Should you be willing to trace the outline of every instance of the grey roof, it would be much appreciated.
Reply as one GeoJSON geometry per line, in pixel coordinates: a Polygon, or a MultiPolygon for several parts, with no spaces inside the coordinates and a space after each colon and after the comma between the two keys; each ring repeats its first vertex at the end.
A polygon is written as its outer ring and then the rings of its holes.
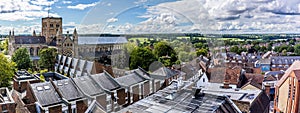
{"type": "Polygon", "coordinates": [[[300,56],[278,56],[276,57],[271,57],[271,62],[272,64],[285,65],[289,65],[293,64],[294,61],[299,60],[300,62],[300,56]]]}
{"type": "Polygon", "coordinates": [[[220,96],[209,94],[197,94],[194,96],[195,92],[188,90],[184,89],[180,91],[176,92],[176,88],[172,87],[171,88],[172,85],[170,86],[157,92],[152,95],[145,98],[117,112],[120,113],[124,113],[128,111],[130,112],[139,113],[184,113],[182,112],[191,113],[213,113],[218,112],[231,113],[235,113],[239,111],[237,107],[233,106],[231,100],[224,96],[220,96]]]}
{"type": "Polygon", "coordinates": [[[117,89],[121,87],[114,79],[110,77],[112,75],[110,75],[105,72],[103,73],[92,75],[91,76],[94,80],[104,88],[111,91],[117,89]]]}
{"type": "Polygon", "coordinates": [[[61,99],[58,94],[55,90],[53,86],[52,86],[50,82],[42,82],[44,83],[40,83],[30,84],[30,85],[33,91],[34,95],[37,99],[37,102],[43,106],[43,107],[48,106],[62,102],[61,101],[61,99]]]}
{"type": "Polygon", "coordinates": [[[139,75],[135,72],[134,72],[128,75],[123,76],[115,79],[116,81],[123,85],[128,87],[130,86],[144,81],[146,80],[148,80],[139,75]]]}
{"type": "Polygon", "coordinates": [[[163,76],[165,78],[169,78],[178,74],[176,71],[170,69],[165,67],[162,67],[160,68],[150,74],[152,75],[156,75],[163,76]]]}
{"type": "Polygon", "coordinates": [[[271,64],[271,60],[269,59],[261,59],[257,61],[259,62],[258,63],[262,64],[266,64],[270,65],[271,64]]]}
{"type": "Polygon", "coordinates": [[[15,75],[16,79],[16,80],[20,81],[24,80],[25,81],[35,80],[39,80],[40,79],[36,76],[28,73],[27,71],[23,70],[18,70],[16,73],[16,77],[15,75]]]}
{"type": "Polygon", "coordinates": [[[88,76],[80,76],[82,77],[72,78],[77,86],[85,93],[91,96],[97,95],[102,93],[104,92],[103,89],[88,76]]]}
{"type": "Polygon", "coordinates": [[[85,112],[86,113],[107,113],[103,110],[105,109],[95,100],[90,104],[92,105],[89,105],[89,106],[85,112]]]}
{"type": "Polygon", "coordinates": [[[67,80],[62,80],[54,81],[54,83],[61,93],[62,93],[63,97],[70,101],[73,100],[78,99],[83,97],[82,93],[79,90],[71,80],[72,79],[65,79],[67,80]]]}
{"type": "Polygon", "coordinates": [[[187,64],[183,66],[181,70],[185,73],[186,73],[186,78],[188,79],[192,77],[197,74],[199,69],[198,69],[190,64],[187,64]]]}
{"type": "Polygon", "coordinates": [[[15,39],[15,43],[18,44],[46,44],[46,40],[44,36],[16,36],[14,37],[15,39]]]}
{"type": "Polygon", "coordinates": [[[79,36],[78,39],[78,43],[79,45],[88,44],[118,44],[127,43],[127,41],[126,37],[93,37],[83,36],[79,36]]]}

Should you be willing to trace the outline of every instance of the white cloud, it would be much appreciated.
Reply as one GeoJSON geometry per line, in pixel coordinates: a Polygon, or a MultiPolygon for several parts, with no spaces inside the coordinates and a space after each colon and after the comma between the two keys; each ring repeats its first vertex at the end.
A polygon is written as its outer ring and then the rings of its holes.
{"type": "Polygon", "coordinates": [[[71,4],[73,2],[71,1],[62,1],[63,4],[71,4]]]}
{"type": "Polygon", "coordinates": [[[117,22],[119,20],[116,18],[111,18],[106,21],[106,22],[110,23],[117,22]]]}
{"type": "Polygon", "coordinates": [[[72,9],[84,10],[85,9],[89,7],[92,7],[97,5],[97,2],[89,4],[78,4],[74,6],[67,6],[67,8],[72,9]]]}
{"type": "Polygon", "coordinates": [[[137,0],[137,1],[133,3],[137,4],[141,4],[147,2],[147,0],[137,0]]]}
{"type": "MultiPolygon", "coordinates": [[[[58,2],[58,0],[32,0],[32,1],[30,1],[32,4],[34,4],[34,5],[43,5],[43,6],[50,6],[56,2],[58,2]]],[[[26,0],[24,0],[25,2],[26,0]]],[[[28,0],[27,1],[28,1],[28,0]]]]}
{"type": "MultiPolygon", "coordinates": [[[[48,15],[47,10],[49,9],[48,6],[53,4],[58,1],[56,0],[51,1],[43,0],[31,0],[33,1],[27,0],[1,0],[0,3],[0,20],[14,21],[19,20],[32,20],[47,16],[48,15]]],[[[51,13],[50,12],[50,16],[58,16],[57,14],[51,13]]]]}
{"type": "Polygon", "coordinates": [[[149,31],[168,31],[175,32],[182,31],[193,32],[194,30],[205,33],[210,32],[218,33],[229,32],[237,33],[238,32],[274,32],[299,31],[300,23],[299,19],[300,19],[300,10],[300,0],[250,0],[205,0],[182,0],[180,1],[162,3],[154,6],[147,7],[147,12],[143,15],[138,17],[142,18],[146,18],[146,20],[140,23],[144,26],[138,27],[140,30],[149,31]],[[189,23],[193,23],[187,27],[184,23],[189,23]],[[174,23],[176,24],[164,25],[167,23],[174,23]],[[162,15],[170,13],[168,14],[172,14],[163,16],[162,15]]]}
{"type": "Polygon", "coordinates": [[[108,2],[107,6],[111,6],[113,4],[109,3],[108,2]]]}

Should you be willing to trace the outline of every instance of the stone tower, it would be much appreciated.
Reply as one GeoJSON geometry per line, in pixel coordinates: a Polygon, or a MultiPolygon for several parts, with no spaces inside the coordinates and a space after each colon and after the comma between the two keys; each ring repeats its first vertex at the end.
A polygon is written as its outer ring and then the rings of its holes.
{"type": "MultiPolygon", "coordinates": [[[[42,18],[42,37],[43,35],[46,39],[46,43],[49,44],[53,41],[55,41],[55,36],[57,41],[60,42],[62,41],[61,37],[57,37],[56,38],[58,32],[60,32],[59,36],[62,36],[62,18],[60,17],[44,17],[46,18],[42,18]]],[[[58,44],[57,46],[59,47],[58,44]]]]}

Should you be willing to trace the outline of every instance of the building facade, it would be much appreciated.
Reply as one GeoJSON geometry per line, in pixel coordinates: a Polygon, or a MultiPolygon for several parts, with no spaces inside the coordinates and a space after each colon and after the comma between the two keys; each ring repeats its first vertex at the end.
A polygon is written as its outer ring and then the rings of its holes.
{"type": "Polygon", "coordinates": [[[300,69],[299,64],[300,66],[300,61],[295,61],[291,66],[285,73],[282,78],[278,81],[275,87],[274,109],[274,113],[279,113],[283,112],[284,113],[297,113],[300,111],[299,108],[299,101],[300,79],[300,69]]]}

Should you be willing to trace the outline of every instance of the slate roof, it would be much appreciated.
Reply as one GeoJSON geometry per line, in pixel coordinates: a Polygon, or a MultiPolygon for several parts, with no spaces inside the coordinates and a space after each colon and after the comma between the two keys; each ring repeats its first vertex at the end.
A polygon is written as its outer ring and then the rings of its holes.
{"type": "Polygon", "coordinates": [[[40,83],[30,84],[30,85],[36,98],[37,98],[37,102],[43,106],[43,107],[52,105],[57,104],[61,102],[61,99],[50,82],[42,82],[44,83],[40,83]]]}
{"type": "MultiPolygon", "coordinates": [[[[300,65],[300,61],[296,61],[289,67],[291,68],[288,68],[285,72],[285,73],[282,77],[276,84],[276,86],[279,86],[279,88],[290,75],[294,70],[300,70],[300,66],[298,65],[300,65]]],[[[299,74],[295,76],[297,77],[298,79],[299,81],[300,79],[296,76],[298,76],[300,76],[299,74]]]]}
{"type": "Polygon", "coordinates": [[[110,91],[120,88],[121,88],[121,87],[108,73],[105,72],[103,73],[92,75],[91,76],[94,80],[104,88],[110,91]]]}
{"type": "Polygon", "coordinates": [[[257,63],[262,64],[270,65],[271,64],[271,60],[269,59],[261,59],[257,61],[257,63]]]}
{"type": "Polygon", "coordinates": [[[62,93],[63,97],[70,101],[73,100],[78,99],[83,97],[82,93],[79,90],[73,83],[71,80],[72,79],[65,79],[67,80],[62,80],[54,81],[54,83],[61,93],[62,93]]]}
{"type": "Polygon", "coordinates": [[[130,86],[144,81],[146,80],[148,79],[146,79],[134,72],[128,75],[123,76],[115,79],[117,82],[127,87],[128,87],[130,86]]]}
{"type": "Polygon", "coordinates": [[[188,79],[192,77],[197,74],[199,69],[198,69],[192,65],[191,64],[187,64],[183,66],[181,70],[185,73],[186,73],[186,79],[188,79]]]}
{"type": "Polygon", "coordinates": [[[83,36],[79,36],[78,39],[78,43],[79,45],[88,44],[120,44],[127,43],[127,41],[126,37],[95,37],[83,36]]]}
{"type": "Polygon", "coordinates": [[[85,112],[86,113],[106,113],[104,110],[104,109],[95,99],[89,106],[85,112]]]}
{"type": "Polygon", "coordinates": [[[75,83],[80,89],[82,91],[91,96],[97,95],[103,93],[104,93],[103,89],[95,82],[88,76],[83,76],[75,78],[70,78],[73,79],[75,83]]]}
{"type": "Polygon", "coordinates": [[[15,39],[15,43],[18,44],[46,44],[46,40],[44,36],[15,36],[14,39],[15,39]]]}
{"type": "Polygon", "coordinates": [[[225,79],[226,69],[225,67],[216,67],[214,68],[209,68],[208,73],[209,73],[208,76],[210,82],[217,83],[223,83],[225,79]]]}
{"type": "MultiPolygon", "coordinates": [[[[269,98],[265,92],[263,90],[260,95],[259,97],[258,95],[257,99],[256,97],[257,101],[255,101],[251,104],[250,111],[251,112],[255,112],[259,111],[264,112],[269,108],[270,102],[269,98]]],[[[268,110],[267,112],[269,112],[268,110]]]]}
{"type": "Polygon", "coordinates": [[[176,71],[170,69],[165,67],[162,67],[160,68],[155,71],[151,73],[151,75],[155,75],[162,76],[165,78],[169,78],[178,74],[176,71]]]}
{"type": "Polygon", "coordinates": [[[245,75],[247,82],[251,80],[259,84],[263,84],[262,83],[264,79],[264,76],[260,74],[246,73],[245,74],[245,75]]]}
{"type": "Polygon", "coordinates": [[[294,64],[292,63],[296,61],[296,60],[300,61],[300,56],[277,56],[275,57],[271,57],[271,62],[274,66],[274,64],[279,65],[289,65],[294,64]]]}
{"type": "Polygon", "coordinates": [[[231,100],[224,96],[220,96],[209,94],[196,93],[193,91],[183,89],[183,90],[177,92],[173,85],[171,85],[159,91],[127,107],[117,112],[118,113],[132,112],[133,113],[212,113],[216,112],[231,113],[236,113],[240,110],[239,109],[231,104],[229,104],[233,102],[231,100]]]}

